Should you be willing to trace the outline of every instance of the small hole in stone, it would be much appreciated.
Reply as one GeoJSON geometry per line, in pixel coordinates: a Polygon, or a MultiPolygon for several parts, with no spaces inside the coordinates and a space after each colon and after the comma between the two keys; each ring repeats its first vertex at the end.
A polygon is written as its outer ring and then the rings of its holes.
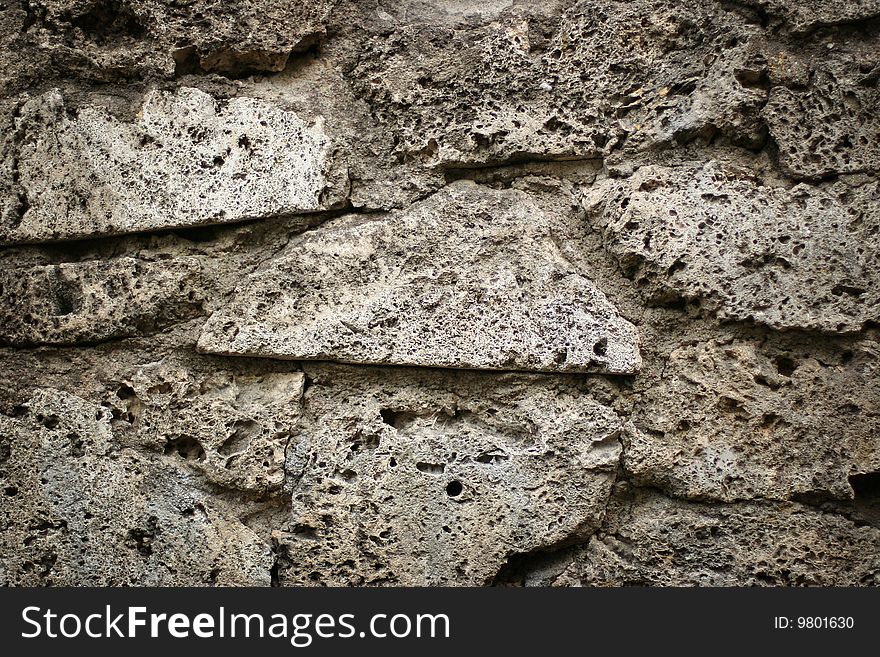
{"type": "Polygon", "coordinates": [[[390,426],[394,427],[397,417],[397,413],[391,409],[384,408],[380,410],[380,415],[384,423],[390,426]]]}
{"type": "Polygon", "coordinates": [[[784,357],[780,357],[776,359],[775,363],[778,373],[784,376],[790,377],[797,368],[797,363],[792,359],[784,357]]]}
{"type": "Polygon", "coordinates": [[[18,490],[17,487],[13,486],[9,486],[4,489],[4,492],[6,496],[14,497],[18,494],[18,490]]]}
{"type": "Polygon", "coordinates": [[[854,492],[857,499],[867,499],[876,500],[880,499],[880,472],[872,472],[863,474],[853,475],[849,477],[849,482],[854,492]]]}
{"type": "Polygon", "coordinates": [[[604,337],[599,340],[593,345],[593,352],[598,356],[602,356],[606,355],[607,351],[607,338],[604,337]]]}
{"type": "Polygon", "coordinates": [[[167,455],[175,453],[183,459],[188,460],[204,461],[206,456],[205,451],[199,441],[191,437],[185,436],[174,438],[166,438],[166,443],[164,453],[167,455]]]}
{"type": "Polygon", "coordinates": [[[395,458],[391,457],[388,464],[390,468],[394,468],[397,467],[397,462],[395,458]]]}
{"type": "Polygon", "coordinates": [[[425,462],[418,462],[416,465],[417,469],[422,472],[432,474],[442,474],[445,469],[445,465],[425,462]]]}
{"type": "Polygon", "coordinates": [[[454,480],[447,484],[446,489],[447,494],[451,497],[456,497],[462,493],[463,487],[460,481],[454,480]]]}
{"type": "Polygon", "coordinates": [[[136,394],[133,388],[123,383],[116,392],[116,396],[122,400],[136,398],[136,394]]]}
{"type": "Polygon", "coordinates": [[[53,414],[48,416],[37,415],[36,417],[37,421],[41,423],[45,427],[51,430],[57,428],[60,422],[58,416],[53,414]]]}

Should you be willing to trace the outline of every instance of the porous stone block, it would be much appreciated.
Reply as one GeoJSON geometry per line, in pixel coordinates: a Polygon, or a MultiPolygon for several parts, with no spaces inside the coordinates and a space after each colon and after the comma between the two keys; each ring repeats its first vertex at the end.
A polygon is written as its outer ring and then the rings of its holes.
{"type": "Polygon", "coordinates": [[[17,148],[15,179],[21,202],[17,217],[9,212],[0,231],[1,242],[35,242],[233,222],[326,209],[341,197],[328,183],[330,142],[319,122],[310,126],[292,112],[256,98],[238,97],[222,101],[198,89],[183,87],[175,91],[149,91],[134,123],[120,120],[98,104],[71,108],[57,89],[24,101],[15,120],[16,140],[6,147],[17,148]]]}
{"type": "Polygon", "coordinates": [[[496,191],[461,181],[403,212],[377,217],[349,217],[295,239],[282,254],[243,283],[233,302],[211,315],[198,342],[203,352],[282,358],[478,369],[635,372],[640,364],[637,332],[590,279],[590,273],[565,257],[557,244],[577,233],[578,216],[546,212],[526,194],[517,190],[496,191]]]}

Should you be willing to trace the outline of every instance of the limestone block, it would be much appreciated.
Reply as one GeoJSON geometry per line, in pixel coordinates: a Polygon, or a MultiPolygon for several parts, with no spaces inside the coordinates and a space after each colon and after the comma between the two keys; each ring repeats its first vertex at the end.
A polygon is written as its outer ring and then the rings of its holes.
{"type": "Polygon", "coordinates": [[[25,102],[15,123],[20,141],[16,176],[24,201],[17,220],[1,228],[0,242],[32,242],[165,229],[317,211],[339,200],[328,184],[330,142],[319,123],[309,126],[295,114],[255,98],[238,97],[222,102],[198,89],[183,87],[173,92],[149,91],[135,124],[121,121],[99,106],[88,105],[70,110],[57,89],[25,102]]]}
{"type": "Polygon", "coordinates": [[[312,382],[306,393],[305,411],[310,420],[288,453],[292,505],[291,526],[278,537],[289,563],[279,571],[282,584],[379,585],[473,585],[489,583],[511,554],[536,550],[586,533],[598,524],[618,468],[621,421],[613,411],[591,397],[589,390],[566,381],[532,376],[400,369],[393,371],[335,366],[310,366],[305,372],[312,382]]]}
{"type": "Polygon", "coordinates": [[[212,314],[198,342],[202,352],[300,359],[482,369],[637,372],[640,362],[636,332],[578,265],[566,259],[557,245],[576,231],[577,216],[545,213],[526,193],[516,190],[496,191],[461,181],[407,210],[376,219],[349,217],[298,238],[265,269],[254,273],[241,287],[234,302],[212,314]]]}
{"type": "Polygon", "coordinates": [[[755,498],[784,500],[808,494],[823,498],[853,498],[849,477],[880,470],[880,399],[874,383],[880,370],[880,345],[872,340],[862,340],[830,362],[827,354],[806,352],[764,353],[754,341],[714,341],[681,346],[671,354],[658,384],[648,390],[633,417],[634,427],[627,433],[625,465],[637,482],[661,488],[679,497],[730,501],[755,498]]]}
{"type": "Polygon", "coordinates": [[[764,184],[746,172],[727,170],[715,162],[680,167],[642,166],[630,178],[608,180],[587,192],[585,199],[595,225],[604,232],[609,248],[620,258],[623,268],[657,301],[677,298],[699,299],[721,319],[753,321],[778,329],[804,329],[835,333],[854,332],[880,317],[880,188],[874,180],[843,182],[821,188],[801,184],[789,189],[764,184]]]}
{"type": "Polygon", "coordinates": [[[268,546],[239,521],[220,512],[207,493],[199,489],[191,475],[133,450],[116,445],[111,431],[109,413],[70,394],[48,389],[36,392],[22,417],[0,416],[0,436],[4,442],[2,469],[4,503],[0,512],[0,580],[5,585],[269,585],[272,557],[268,546]]]}
{"type": "Polygon", "coordinates": [[[0,268],[0,343],[15,345],[91,343],[155,331],[169,324],[199,315],[205,292],[201,263],[195,257],[182,257],[171,260],[152,262],[126,256],[110,260],[98,260],[34,266],[20,269],[8,263],[0,268]]]}
{"type": "Polygon", "coordinates": [[[880,42],[876,39],[866,47],[866,52],[857,52],[849,56],[847,66],[832,54],[829,60],[817,66],[810,76],[808,84],[802,87],[775,86],[771,89],[768,102],[763,111],[771,134],[779,147],[779,161],[783,170],[795,177],[805,179],[824,179],[840,174],[880,171],[880,119],[876,110],[880,103],[880,89],[856,64],[868,61],[868,66],[880,66],[877,50],[880,42]]]}
{"type": "Polygon", "coordinates": [[[802,505],[789,503],[743,503],[731,505],[714,505],[678,502],[649,491],[641,491],[614,502],[609,509],[606,526],[581,549],[576,550],[569,565],[554,581],[555,585],[620,586],[877,586],[880,575],[880,560],[876,548],[880,535],[878,528],[857,525],[844,518],[802,505]]]}

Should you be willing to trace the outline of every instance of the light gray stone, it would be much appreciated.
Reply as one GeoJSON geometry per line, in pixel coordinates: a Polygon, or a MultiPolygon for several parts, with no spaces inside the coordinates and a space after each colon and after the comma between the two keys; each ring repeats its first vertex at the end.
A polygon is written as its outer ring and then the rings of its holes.
{"type": "Polygon", "coordinates": [[[118,388],[112,408],[118,409],[117,414],[132,425],[133,438],[140,444],[181,460],[217,486],[263,496],[278,494],[285,480],[285,457],[291,437],[297,432],[303,388],[303,375],[299,372],[266,372],[255,374],[212,368],[206,372],[176,358],[166,358],[161,361],[142,365],[128,375],[118,388]]]}
{"type": "Polygon", "coordinates": [[[222,102],[197,89],[183,87],[173,92],[149,91],[135,123],[122,122],[101,107],[87,105],[68,112],[62,94],[56,90],[25,101],[15,122],[20,138],[16,177],[25,201],[17,221],[4,227],[0,240],[7,242],[31,242],[229,222],[322,210],[339,201],[338,190],[328,189],[330,143],[319,122],[310,127],[293,113],[258,99],[239,97],[222,102]]]}
{"type": "Polygon", "coordinates": [[[609,408],[591,398],[588,387],[545,377],[404,369],[391,372],[375,369],[309,366],[305,372],[312,382],[306,394],[305,412],[310,421],[287,452],[292,503],[290,525],[276,535],[284,555],[279,576],[284,585],[476,585],[489,583],[511,555],[550,546],[588,533],[599,524],[619,461],[621,419],[609,408]]]}
{"type": "Polygon", "coordinates": [[[880,277],[879,0],[735,0],[692,4],[673,0],[24,0],[0,6],[0,381],[0,585],[774,585],[877,585],[880,572],[880,277]]]}
{"type": "Polygon", "coordinates": [[[807,329],[835,333],[859,331],[866,323],[880,319],[880,202],[880,188],[874,180],[860,180],[818,188],[801,184],[790,189],[765,183],[748,171],[710,163],[677,167],[643,166],[627,179],[610,179],[587,191],[584,201],[596,225],[604,234],[609,248],[619,257],[622,269],[657,302],[677,298],[698,299],[720,319],[753,321],[778,329],[807,329]]]}
{"type": "Polygon", "coordinates": [[[771,499],[784,500],[809,494],[822,498],[853,498],[850,477],[880,470],[880,397],[874,384],[880,370],[880,344],[873,340],[862,340],[837,354],[837,359],[829,362],[829,355],[802,350],[774,355],[764,352],[757,342],[720,340],[681,346],[670,354],[660,381],[644,394],[632,416],[633,424],[626,433],[625,467],[637,482],[663,489],[678,497],[709,500],[771,499]]]}
{"type": "Polygon", "coordinates": [[[550,579],[557,586],[874,586],[880,583],[880,559],[875,548],[880,539],[880,528],[857,525],[844,518],[799,504],[785,503],[744,503],[732,505],[714,505],[686,503],[666,498],[651,491],[634,491],[617,497],[610,507],[604,527],[582,548],[575,551],[564,570],[550,579]]]}
{"type": "Polygon", "coordinates": [[[203,486],[218,491],[228,491],[237,500],[233,508],[241,507],[242,493],[252,500],[278,504],[285,479],[285,454],[292,437],[299,432],[304,377],[296,365],[277,361],[224,360],[192,354],[189,349],[146,349],[109,342],[85,351],[65,349],[33,351],[36,356],[25,360],[0,357],[0,377],[18,383],[0,393],[0,412],[15,416],[49,380],[58,389],[100,407],[108,417],[114,440],[119,446],[137,449],[146,459],[188,472],[203,486]]]}
{"type": "Polygon", "coordinates": [[[0,432],[4,445],[2,468],[4,503],[0,512],[0,582],[5,585],[269,585],[272,557],[269,547],[241,522],[221,512],[207,493],[199,489],[190,473],[174,467],[172,461],[156,461],[137,451],[114,444],[109,412],[70,394],[47,389],[35,393],[21,417],[0,416],[0,432]]]}
{"type": "Polygon", "coordinates": [[[212,314],[198,342],[203,352],[283,358],[484,369],[575,371],[602,370],[612,373],[634,373],[640,364],[636,329],[622,317],[579,265],[567,259],[557,245],[578,233],[577,214],[558,214],[545,211],[525,193],[517,190],[495,191],[462,181],[405,211],[378,218],[347,217],[294,240],[282,255],[243,284],[234,302],[212,314]]]}

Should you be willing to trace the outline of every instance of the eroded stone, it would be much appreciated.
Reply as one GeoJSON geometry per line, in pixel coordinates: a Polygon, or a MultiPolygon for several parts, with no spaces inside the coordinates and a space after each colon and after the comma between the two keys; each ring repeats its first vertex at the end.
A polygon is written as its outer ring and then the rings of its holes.
{"type": "Polygon", "coordinates": [[[235,302],[212,314],[200,338],[198,347],[205,352],[300,359],[486,369],[578,371],[601,369],[617,374],[637,371],[640,361],[635,328],[622,317],[581,268],[566,259],[556,244],[576,231],[576,216],[550,215],[520,190],[495,191],[462,181],[407,210],[378,219],[346,218],[299,238],[266,269],[255,273],[239,290],[235,302]]]}
{"type": "Polygon", "coordinates": [[[677,496],[695,499],[731,500],[759,498],[784,500],[804,494],[845,499],[853,497],[849,477],[880,470],[880,445],[876,440],[880,427],[880,398],[873,383],[880,372],[880,343],[866,339],[837,354],[838,360],[828,363],[828,354],[805,351],[769,354],[750,341],[717,341],[681,346],[670,355],[659,384],[648,390],[633,416],[634,427],[627,433],[625,467],[638,482],[664,489],[677,496]]]}
{"type": "Polygon", "coordinates": [[[311,382],[305,397],[309,423],[287,453],[292,500],[291,525],[277,537],[287,556],[279,572],[282,584],[377,585],[474,585],[488,583],[510,555],[546,547],[588,532],[599,523],[619,462],[621,421],[611,409],[593,400],[587,388],[562,380],[514,375],[412,370],[386,370],[317,366],[306,369],[311,382]]]}
{"type": "Polygon", "coordinates": [[[819,64],[790,62],[796,56],[781,54],[772,61],[772,69],[782,69],[773,74],[780,76],[793,75],[787,70],[801,65],[809,71],[808,78],[791,80],[802,83],[773,86],[763,113],[771,133],[779,148],[779,162],[784,171],[799,179],[824,179],[841,174],[880,171],[880,119],[876,110],[880,103],[876,74],[872,79],[871,71],[880,68],[879,40],[875,39],[848,53],[840,54],[830,51],[826,60],[819,64]]]}
{"type": "Polygon", "coordinates": [[[745,0],[744,4],[756,7],[774,16],[781,16],[795,33],[806,33],[821,27],[864,21],[880,16],[880,0],[822,0],[806,3],[795,0],[745,0]]]}
{"type": "Polygon", "coordinates": [[[170,261],[150,262],[131,257],[115,259],[43,265],[22,269],[8,263],[0,269],[0,343],[15,345],[91,343],[153,331],[199,314],[205,288],[199,258],[181,257],[170,261]]]}
{"type": "Polygon", "coordinates": [[[255,98],[238,97],[222,102],[197,89],[183,87],[174,92],[154,91],[148,93],[135,124],[121,121],[96,104],[70,109],[58,90],[25,101],[15,122],[19,140],[16,179],[25,200],[19,217],[1,230],[0,241],[31,242],[219,223],[321,210],[339,201],[338,190],[328,189],[329,141],[319,124],[308,126],[293,113],[255,98]]]}
{"type": "Polygon", "coordinates": [[[170,358],[141,366],[119,385],[113,406],[121,417],[130,422],[137,441],[185,462],[216,485],[263,495],[279,493],[285,479],[284,462],[290,438],[297,432],[304,376],[299,372],[266,372],[254,374],[223,369],[201,370],[177,359],[170,358]]]}
{"type": "Polygon", "coordinates": [[[4,531],[0,532],[0,580],[5,585],[269,585],[272,556],[268,546],[243,524],[219,511],[209,495],[197,488],[191,474],[114,444],[109,415],[103,408],[66,393],[48,389],[36,392],[23,415],[13,418],[0,415],[0,430],[7,452],[0,466],[5,494],[0,516],[4,531]]]}
{"type": "Polygon", "coordinates": [[[0,396],[0,412],[14,415],[50,380],[54,387],[101,407],[109,417],[114,440],[121,446],[131,447],[159,462],[164,458],[214,487],[214,491],[230,491],[236,495],[246,492],[251,500],[278,500],[285,477],[284,456],[292,436],[299,430],[303,377],[296,365],[279,361],[216,358],[192,354],[189,349],[147,350],[122,346],[125,342],[106,343],[83,352],[67,348],[34,350],[29,357],[13,359],[4,354],[0,361],[0,378],[16,381],[16,386],[5,389],[0,396]]]}
{"type": "Polygon", "coordinates": [[[23,53],[37,65],[26,71],[15,71],[20,79],[57,74],[102,81],[136,78],[172,78],[183,73],[214,71],[229,75],[239,75],[257,71],[278,71],[283,69],[291,55],[317,45],[325,33],[324,23],[334,2],[322,0],[228,0],[221,4],[203,0],[172,2],[164,0],[128,0],[123,3],[112,0],[30,0],[7,9],[11,20],[18,19],[19,31],[6,45],[10,52],[23,53]]]}
{"type": "Polygon", "coordinates": [[[822,188],[799,185],[790,190],[765,184],[744,171],[730,170],[713,163],[679,168],[644,166],[627,179],[610,179],[590,190],[585,197],[595,224],[603,230],[609,247],[620,258],[622,268],[657,303],[682,298],[699,299],[721,319],[751,320],[779,329],[801,328],[829,332],[854,332],[880,317],[880,255],[880,187],[873,181],[842,182],[822,188]]]}
{"type": "Polygon", "coordinates": [[[715,505],[688,503],[669,499],[651,491],[636,491],[614,500],[610,506],[605,525],[583,548],[575,551],[568,566],[550,581],[557,586],[869,586],[880,583],[880,560],[876,548],[880,535],[880,529],[856,525],[845,518],[799,504],[785,503],[743,503],[731,505],[715,505]]]}
{"type": "MultiPolygon", "coordinates": [[[[486,164],[532,159],[598,158],[639,139],[644,128],[658,121],[668,108],[685,101],[719,52],[734,39],[746,40],[752,31],[736,13],[724,11],[712,3],[690,6],[664,0],[621,3],[601,0],[531,3],[466,3],[438,6],[402,0],[383,3],[382,12],[360,2],[335,14],[348,23],[339,27],[358,47],[349,46],[341,59],[355,90],[388,125],[395,138],[394,155],[401,159],[443,166],[486,164]]],[[[733,98],[734,105],[712,112],[714,118],[741,111],[741,98],[733,98]]]]}

